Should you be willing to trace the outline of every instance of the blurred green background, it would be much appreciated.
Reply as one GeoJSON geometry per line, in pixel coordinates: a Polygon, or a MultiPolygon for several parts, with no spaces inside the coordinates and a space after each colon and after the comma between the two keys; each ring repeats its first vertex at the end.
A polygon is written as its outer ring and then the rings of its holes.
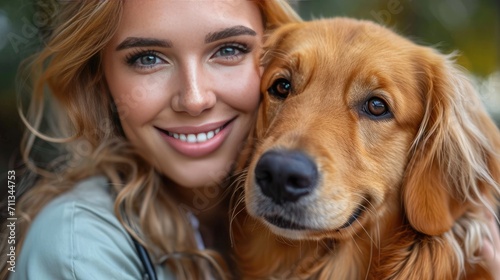
{"type": "MultiPolygon", "coordinates": [[[[471,72],[490,111],[496,119],[500,119],[500,0],[443,0],[439,1],[425,0],[351,0],[347,1],[331,0],[294,0],[293,5],[306,20],[313,17],[347,16],[372,20],[394,28],[401,34],[409,37],[419,43],[438,47],[441,51],[448,53],[454,50],[460,51],[459,63],[471,72]]],[[[26,0],[15,1],[11,0],[0,0],[0,181],[4,181],[7,170],[13,168],[23,127],[17,115],[15,76],[19,62],[40,47],[40,38],[47,26],[47,22],[53,15],[53,7],[44,1],[26,0]]]]}

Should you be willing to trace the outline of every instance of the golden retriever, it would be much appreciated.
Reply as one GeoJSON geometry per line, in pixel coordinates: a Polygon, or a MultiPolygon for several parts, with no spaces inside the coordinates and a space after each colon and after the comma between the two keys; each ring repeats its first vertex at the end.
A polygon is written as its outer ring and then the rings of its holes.
{"type": "Polygon", "coordinates": [[[478,253],[485,239],[490,236],[485,220],[486,211],[495,211],[498,205],[500,172],[500,134],[465,75],[454,65],[451,56],[442,55],[432,48],[417,45],[386,28],[371,22],[344,18],[336,18],[288,24],[273,32],[267,40],[262,60],[265,68],[261,85],[262,101],[256,126],[249,140],[252,157],[244,158],[244,197],[235,209],[236,219],[233,223],[234,243],[239,267],[245,279],[492,279],[478,253]]]}

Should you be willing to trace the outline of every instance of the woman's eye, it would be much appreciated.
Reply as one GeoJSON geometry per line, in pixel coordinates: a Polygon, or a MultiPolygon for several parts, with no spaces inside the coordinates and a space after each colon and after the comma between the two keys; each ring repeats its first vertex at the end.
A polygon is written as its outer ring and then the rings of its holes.
{"type": "Polygon", "coordinates": [[[219,48],[212,57],[213,58],[221,58],[227,60],[232,60],[241,57],[242,55],[250,52],[250,50],[246,45],[238,44],[236,45],[226,45],[219,48]]]}
{"type": "Polygon", "coordinates": [[[240,51],[233,47],[224,47],[219,50],[217,54],[219,56],[231,56],[238,55],[240,51]]]}
{"type": "Polygon", "coordinates": [[[159,59],[157,56],[153,55],[146,55],[139,58],[139,61],[141,65],[148,66],[153,65],[157,63],[159,59]]]}
{"type": "Polygon", "coordinates": [[[141,52],[134,54],[131,55],[126,58],[126,63],[131,66],[134,67],[141,69],[144,68],[152,68],[158,65],[166,63],[156,52],[152,51],[143,51],[145,52],[141,52]]]}

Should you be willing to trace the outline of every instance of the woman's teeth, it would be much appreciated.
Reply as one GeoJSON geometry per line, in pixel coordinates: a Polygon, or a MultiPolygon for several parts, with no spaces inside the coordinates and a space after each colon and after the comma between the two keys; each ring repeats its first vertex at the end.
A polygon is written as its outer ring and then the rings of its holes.
{"type": "Polygon", "coordinates": [[[189,143],[201,143],[211,139],[212,138],[219,133],[221,129],[217,127],[217,129],[205,133],[191,134],[183,134],[168,132],[167,135],[175,138],[180,140],[181,141],[189,143]]]}

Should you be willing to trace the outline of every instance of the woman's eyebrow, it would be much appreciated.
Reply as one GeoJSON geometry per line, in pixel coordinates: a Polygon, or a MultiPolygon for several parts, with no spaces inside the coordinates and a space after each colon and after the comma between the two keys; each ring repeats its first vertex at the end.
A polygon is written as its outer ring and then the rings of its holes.
{"type": "Polygon", "coordinates": [[[172,47],[172,43],[168,40],[164,40],[152,38],[130,37],[128,37],[118,45],[116,49],[117,51],[129,48],[142,47],[159,47],[170,48],[172,47]]]}
{"type": "Polygon", "coordinates": [[[209,43],[220,40],[230,37],[242,35],[247,35],[256,36],[257,34],[253,29],[240,25],[239,26],[235,26],[227,28],[224,29],[216,32],[207,34],[205,37],[205,43],[209,43]]]}

